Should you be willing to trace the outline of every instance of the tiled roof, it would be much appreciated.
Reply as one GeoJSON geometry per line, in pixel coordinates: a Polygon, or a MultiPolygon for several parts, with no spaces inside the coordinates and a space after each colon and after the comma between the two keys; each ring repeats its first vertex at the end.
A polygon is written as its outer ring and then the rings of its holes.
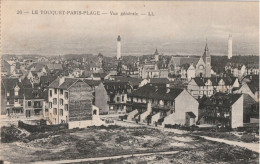
{"type": "Polygon", "coordinates": [[[104,82],[104,86],[108,94],[124,93],[127,93],[128,89],[132,89],[131,88],[128,82],[121,82],[115,81],[105,80],[104,82]]]}
{"type": "Polygon", "coordinates": [[[247,82],[247,84],[250,89],[253,93],[257,93],[255,92],[259,91],[259,81],[250,81],[252,82],[247,82]]]}
{"type": "Polygon", "coordinates": [[[139,83],[143,80],[139,78],[127,77],[122,77],[116,76],[115,79],[115,81],[128,82],[131,84],[129,85],[135,86],[139,86],[139,83]]]}
{"type": "Polygon", "coordinates": [[[159,86],[148,84],[144,86],[139,88],[131,93],[130,95],[129,93],[129,97],[136,97],[145,98],[161,100],[166,100],[171,101],[175,99],[183,90],[183,89],[174,88],[170,88],[170,90],[167,94],[167,90],[166,86],[159,86]]]}
{"type": "Polygon", "coordinates": [[[25,90],[24,88],[24,95],[25,99],[43,99],[44,98],[41,90],[37,89],[30,88],[26,88],[25,90]]]}
{"type": "Polygon", "coordinates": [[[50,70],[62,70],[63,69],[61,64],[54,64],[48,63],[50,64],[46,64],[46,67],[50,70]]]}

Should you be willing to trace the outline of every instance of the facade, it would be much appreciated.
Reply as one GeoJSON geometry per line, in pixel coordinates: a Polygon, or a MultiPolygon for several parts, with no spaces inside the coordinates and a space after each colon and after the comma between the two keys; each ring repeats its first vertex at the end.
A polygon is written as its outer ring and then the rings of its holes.
{"type": "Polygon", "coordinates": [[[105,88],[108,95],[109,114],[125,114],[126,112],[126,105],[128,94],[131,93],[132,89],[132,88],[128,82],[113,81],[107,80],[103,82],[105,88]]]}
{"type": "Polygon", "coordinates": [[[90,86],[82,80],[73,78],[69,78],[61,77],[63,78],[58,78],[52,82],[49,86],[48,92],[49,114],[49,120],[48,120],[50,124],[54,124],[69,123],[70,121],[91,120],[92,118],[92,98],[93,100],[92,90],[90,86]]]}
{"type": "Polygon", "coordinates": [[[201,101],[199,111],[199,120],[198,122],[200,125],[204,124],[215,125],[220,126],[226,128],[233,128],[242,127],[243,125],[243,110],[244,112],[243,105],[244,101],[243,100],[243,95],[241,94],[232,94],[220,93],[216,93],[210,97],[205,99],[201,101]]]}
{"type": "Polygon", "coordinates": [[[207,97],[211,96],[216,92],[224,92],[231,93],[234,88],[239,88],[240,85],[238,79],[234,77],[216,77],[206,78],[194,77],[196,78],[192,78],[190,82],[189,82],[187,86],[187,90],[192,96],[196,98],[200,98],[204,96],[208,96],[207,97]]]}

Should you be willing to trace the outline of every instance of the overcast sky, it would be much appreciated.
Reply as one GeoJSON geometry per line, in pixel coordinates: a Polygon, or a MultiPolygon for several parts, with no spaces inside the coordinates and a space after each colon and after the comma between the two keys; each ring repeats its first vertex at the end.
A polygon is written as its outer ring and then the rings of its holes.
{"type": "Polygon", "coordinates": [[[199,2],[157,2],[153,1],[147,2],[107,2],[80,1],[76,2],[66,1],[47,1],[43,2],[23,1],[2,1],[2,40],[2,54],[41,54],[46,55],[78,54],[89,53],[96,54],[100,52],[108,56],[116,56],[116,41],[117,35],[121,35],[122,41],[122,55],[140,55],[153,53],[157,47],[159,52],[168,55],[182,54],[187,55],[201,55],[207,39],[211,54],[216,55],[227,55],[227,43],[228,35],[232,33],[233,39],[233,49],[234,55],[258,55],[259,44],[258,40],[259,18],[258,2],[207,2],[203,1],[199,2]],[[102,12],[116,11],[121,12],[125,11],[141,13],[153,12],[155,16],[151,17],[143,15],[137,16],[110,16],[109,14],[98,16],[47,15],[17,14],[17,10],[27,11],[31,13],[32,10],[81,10],[94,11],[98,10],[102,12]]]}

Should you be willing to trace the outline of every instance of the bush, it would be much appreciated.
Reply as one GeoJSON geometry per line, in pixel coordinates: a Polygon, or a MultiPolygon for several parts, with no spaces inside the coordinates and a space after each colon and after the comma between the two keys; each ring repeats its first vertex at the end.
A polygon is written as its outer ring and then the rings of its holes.
{"type": "Polygon", "coordinates": [[[1,142],[5,143],[16,142],[14,141],[18,141],[25,135],[21,135],[21,131],[18,129],[13,125],[9,127],[5,126],[4,125],[1,129],[1,142]]]}
{"type": "Polygon", "coordinates": [[[244,134],[241,136],[241,140],[245,142],[257,142],[258,140],[255,136],[254,134],[244,134]]]}

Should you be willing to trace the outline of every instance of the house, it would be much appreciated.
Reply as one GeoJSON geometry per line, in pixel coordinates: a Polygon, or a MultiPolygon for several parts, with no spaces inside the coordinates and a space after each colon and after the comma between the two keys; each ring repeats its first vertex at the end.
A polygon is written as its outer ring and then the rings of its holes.
{"type": "Polygon", "coordinates": [[[23,108],[26,118],[30,117],[34,117],[43,118],[43,114],[45,107],[44,97],[42,91],[40,89],[30,88],[26,88],[25,87],[24,92],[23,108]]]}
{"type": "Polygon", "coordinates": [[[198,77],[192,78],[189,82],[187,86],[187,90],[192,96],[196,98],[200,98],[205,95],[206,96],[208,97],[212,95],[216,92],[226,92],[231,93],[234,88],[239,88],[240,85],[238,79],[235,77],[231,77],[227,76],[229,77],[214,77],[208,78],[198,77]]]}
{"type": "Polygon", "coordinates": [[[199,117],[198,124],[202,125],[203,124],[207,124],[215,126],[215,125],[220,126],[226,128],[235,128],[243,126],[243,103],[244,103],[242,94],[232,94],[220,93],[220,92],[206,98],[200,102],[199,113],[199,117]]]}
{"type": "Polygon", "coordinates": [[[4,115],[12,116],[13,115],[23,115],[24,111],[23,110],[24,88],[21,79],[15,78],[9,78],[7,79],[2,79],[1,82],[1,114],[4,115]]]}
{"type": "Polygon", "coordinates": [[[49,123],[52,124],[57,124],[73,122],[73,121],[92,120],[92,98],[93,100],[92,90],[90,86],[82,80],[81,79],[60,77],[62,78],[58,78],[51,83],[48,88],[49,115],[49,123]]]}
{"type": "Polygon", "coordinates": [[[105,88],[108,95],[109,114],[124,114],[126,113],[126,109],[127,95],[132,92],[132,88],[128,82],[115,81],[105,80],[104,83],[103,82],[105,88]]]}
{"type": "Polygon", "coordinates": [[[246,68],[246,74],[249,75],[259,75],[259,63],[258,62],[256,63],[248,64],[246,68]]]}
{"type": "Polygon", "coordinates": [[[136,119],[139,121],[154,125],[160,125],[164,126],[169,124],[173,125],[176,124],[180,124],[190,126],[194,124],[198,117],[198,108],[199,104],[196,99],[191,96],[185,89],[170,88],[169,84],[164,85],[148,84],[139,88],[128,95],[128,117],[131,117],[131,119],[136,119]],[[191,119],[187,119],[188,116],[191,119]]]}

